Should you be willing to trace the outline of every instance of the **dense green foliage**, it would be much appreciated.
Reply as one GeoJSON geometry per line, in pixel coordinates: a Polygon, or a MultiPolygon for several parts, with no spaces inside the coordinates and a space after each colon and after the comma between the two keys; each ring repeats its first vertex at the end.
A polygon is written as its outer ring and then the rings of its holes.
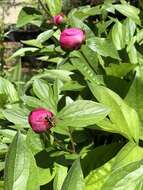
{"type": "Polygon", "coordinates": [[[36,58],[40,65],[44,65],[31,76],[25,77],[20,63],[16,64],[10,71],[3,71],[3,76],[0,77],[0,168],[1,175],[0,182],[0,190],[95,190],[143,190],[143,125],[143,33],[142,24],[143,6],[142,0],[138,2],[136,7],[123,0],[119,1],[106,0],[102,3],[94,6],[87,5],[74,8],[69,11],[65,10],[66,16],[66,22],[60,26],[54,26],[52,22],[52,17],[63,11],[63,5],[61,0],[42,0],[42,11],[38,10],[33,7],[24,7],[20,12],[17,23],[17,27],[20,28],[30,24],[35,25],[41,32],[36,39],[22,41],[23,47],[15,52],[9,59],[31,55],[36,58]],[[46,108],[54,112],[56,125],[48,132],[44,134],[37,134],[32,131],[28,122],[28,116],[31,110],[38,107],[46,108]],[[81,49],[70,52],[64,52],[60,47],[59,38],[62,28],[76,27],[85,31],[86,37],[86,43],[82,45],[81,49]]]}

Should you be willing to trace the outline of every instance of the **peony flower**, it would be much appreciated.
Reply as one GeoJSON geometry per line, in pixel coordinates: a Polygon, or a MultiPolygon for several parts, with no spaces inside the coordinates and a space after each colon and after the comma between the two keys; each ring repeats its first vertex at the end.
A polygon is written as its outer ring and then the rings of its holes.
{"type": "Polygon", "coordinates": [[[53,17],[53,22],[55,25],[59,25],[63,23],[64,21],[64,15],[60,14],[53,17]]]}
{"type": "Polygon", "coordinates": [[[60,39],[60,44],[62,49],[66,51],[70,51],[79,49],[81,46],[85,41],[85,32],[80,29],[76,28],[68,28],[61,32],[60,39]]]}
{"type": "Polygon", "coordinates": [[[48,110],[44,108],[38,108],[33,110],[32,110],[29,115],[28,117],[28,121],[33,131],[37,132],[35,133],[40,133],[45,132],[52,127],[53,127],[53,113],[48,110]]]}

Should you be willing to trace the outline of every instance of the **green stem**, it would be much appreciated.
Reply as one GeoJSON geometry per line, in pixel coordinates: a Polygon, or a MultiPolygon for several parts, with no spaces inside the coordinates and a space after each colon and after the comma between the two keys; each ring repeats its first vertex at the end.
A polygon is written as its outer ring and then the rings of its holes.
{"type": "Polygon", "coordinates": [[[69,127],[69,135],[70,139],[73,152],[76,153],[76,150],[74,141],[72,135],[72,131],[69,127]]]}
{"type": "Polygon", "coordinates": [[[61,149],[71,153],[75,153],[73,151],[67,148],[62,144],[63,142],[57,138],[49,131],[46,132],[46,133],[54,138],[54,141],[61,149]]]}
{"type": "Polygon", "coordinates": [[[97,70],[96,72],[94,68],[88,60],[83,51],[80,49],[79,51],[87,63],[96,74],[97,72],[97,70]]]}
{"type": "Polygon", "coordinates": [[[69,59],[70,52],[66,52],[63,57],[64,59],[57,65],[57,69],[62,65],[68,61],[69,59]]]}
{"type": "Polygon", "coordinates": [[[39,3],[47,15],[51,17],[51,15],[47,9],[44,5],[42,1],[41,0],[37,0],[39,1],[39,3]]]}
{"type": "Polygon", "coordinates": [[[0,43],[1,48],[0,46],[0,65],[1,63],[0,68],[0,70],[2,73],[5,62],[4,59],[4,48],[3,41],[1,45],[0,43]]]}

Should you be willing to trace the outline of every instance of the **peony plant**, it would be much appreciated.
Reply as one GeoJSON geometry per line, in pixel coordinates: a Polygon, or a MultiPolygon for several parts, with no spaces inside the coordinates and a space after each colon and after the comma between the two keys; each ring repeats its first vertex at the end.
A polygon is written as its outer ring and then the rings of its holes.
{"type": "Polygon", "coordinates": [[[48,0],[39,2],[42,10],[29,7],[24,7],[20,12],[17,23],[17,27],[22,27],[31,24],[42,32],[33,39],[22,41],[23,47],[18,50],[12,55],[11,59],[14,57],[33,56],[34,60],[29,67],[35,66],[28,76],[20,63],[16,65],[10,70],[5,70],[5,76],[0,78],[0,107],[1,111],[0,118],[1,125],[0,134],[0,170],[1,174],[0,181],[0,188],[7,190],[92,190],[99,190],[130,189],[135,190],[142,189],[143,163],[142,164],[143,150],[143,142],[142,126],[143,122],[142,111],[142,101],[143,97],[142,88],[142,62],[143,58],[142,49],[142,27],[141,16],[143,12],[142,2],[137,3],[136,7],[129,1],[106,1],[98,3],[92,2],[92,6],[88,5],[74,8],[68,12],[62,6],[66,3],[60,0],[48,0]],[[66,23],[63,19],[62,11],[66,18],[66,23]],[[35,65],[36,60],[38,66],[35,65]]]}

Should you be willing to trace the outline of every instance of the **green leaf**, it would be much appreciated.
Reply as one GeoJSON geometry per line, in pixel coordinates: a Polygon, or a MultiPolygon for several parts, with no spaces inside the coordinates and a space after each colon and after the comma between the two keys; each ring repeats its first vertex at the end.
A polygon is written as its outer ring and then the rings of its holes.
{"type": "Polygon", "coordinates": [[[79,52],[77,51],[73,52],[71,55],[71,62],[75,68],[76,69],[80,71],[85,78],[87,80],[96,82],[98,84],[102,84],[102,81],[100,80],[91,66],[91,59],[90,57],[88,61],[88,57],[84,52],[84,50],[79,52]]]}
{"type": "Polygon", "coordinates": [[[46,74],[44,75],[48,77],[47,78],[55,80],[58,79],[62,81],[71,81],[71,76],[69,76],[73,74],[74,73],[66,70],[62,70],[58,69],[59,70],[54,69],[48,70],[46,69],[43,74],[46,74]]]}
{"type": "Polygon", "coordinates": [[[0,135],[3,136],[3,141],[2,142],[7,143],[11,143],[16,133],[16,131],[15,130],[7,129],[0,129],[0,135]],[[5,141],[6,141],[7,142],[5,142],[5,141]]]}
{"type": "Polygon", "coordinates": [[[136,64],[138,63],[138,54],[137,50],[135,46],[136,38],[136,36],[132,38],[127,47],[127,52],[131,63],[136,64]]]}
{"type": "Polygon", "coordinates": [[[53,1],[49,0],[45,0],[47,4],[50,11],[50,12],[53,16],[59,14],[61,12],[62,8],[62,0],[51,0],[53,1]]]}
{"type": "Polygon", "coordinates": [[[78,158],[73,164],[68,173],[66,178],[65,179],[63,184],[61,190],[84,190],[85,188],[84,180],[83,177],[82,170],[80,165],[80,161],[78,158]]]}
{"type": "Polygon", "coordinates": [[[3,155],[5,155],[7,152],[8,148],[9,147],[5,144],[0,143],[0,156],[3,155]]]}
{"type": "Polygon", "coordinates": [[[143,188],[143,182],[142,184],[143,178],[143,163],[140,161],[138,161],[130,164],[124,167],[122,167],[118,169],[113,171],[112,173],[106,181],[102,187],[101,190],[112,190],[110,189],[123,190],[127,189],[134,190],[138,190],[143,188]]]}
{"type": "Polygon", "coordinates": [[[16,107],[12,107],[14,108],[4,110],[3,113],[7,120],[15,124],[19,124],[22,128],[29,128],[28,120],[28,116],[29,112],[26,110],[24,110],[24,109],[17,106],[16,107]]]}
{"type": "Polygon", "coordinates": [[[3,190],[4,188],[4,181],[0,181],[0,190],[3,190]]]}
{"type": "Polygon", "coordinates": [[[126,44],[128,45],[129,44],[131,40],[134,35],[136,29],[136,25],[134,21],[132,19],[128,18],[124,20],[123,25],[124,39],[126,44]]]}
{"type": "Polygon", "coordinates": [[[125,98],[125,100],[130,106],[136,110],[139,116],[139,118],[142,126],[143,122],[143,94],[142,92],[143,88],[143,69],[140,65],[139,67],[137,67],[135,76],[131,85],[127,94],[125,98]]]}
{"type": "Polygon", "coordinates": [[[111,75],[116,77],[120,77],[118,78],[126,76],[129,72],[133,70],[137,65],[128,63],[122,63],[120,64],[110,64],[109,67],[104,67],[105,70],[107,75],[111,75]]]}
{"type": "Polygon", "coordinates": [[[104,183],[110,174],[112,170],[112,165],[114,161],[113,159],[107,162],[103,165],[95,170],[91,170],[91,171],[87,177],[86,175],[85,182],[85,186],[86,186],[85,190],[101,190],[101,188],[104,183]]]}
{"type": "Polygon", "coordinates": [[[19,63],[18,63],[12,67],[8,77],[8,81],[9,80],[13,82],[19,82],[20,83],[21,82],[22,74],[22,65],[20,61],[19,63]]]}
{"type": "Polygon", "coordinates": [[[82,85],[75,81],[70,81],[72,82],[68,82],[63,85],[62,90],[65,91],[79,91],[85,88],[86,87],[82,85]]]}
{"type": "Polygon", "coordinates": [[[41,13],[39,13],[41,12],[35,9],[36,8],[29,7],[25,7],[23,8],[22,8],[18,16],[18,18],[16,26],[18,27],[22,27],[30,23],[40,27],[43,21],[43,17],[41,13]]]}
{"type": "Polygon", "coordinates": [[[33,40],[25,40],[24,42],[24,40],[21,42],[29,46],[33,46],[38,48],[42,48],[43,47],[41,43],[37,40],[35,39],[31,39],[33,40]]]}
{"type": "Polygon", "coordinates": [[[100,6],[90,7],[92,6],[86,5],[88,6],[84,6],[76,8],[72,10],[72,14],[76,17],[81,20],[85,20],[87,17],[96,15],[100,15],[101,13],[100,6]]]}
{"type": "Polygon", "coordinates": [[[26,142],[29,149],[30,147],[30,149],[34,155],[43,150],[43,146],[44,146],[40,138],[39,134],[38,134],[34,132],[32,131],[34,130],[29,129],[26,137],[26,142]]]}
{"type": "Polygon", "coordinates": [[[6,94],[6,95],[8,99],[11,103],[15,102],[19,100],[18,94],[13,84],[9,81],[1,77],[0,78],[0,94],[6,94]]]}
{"type": "Polygon", "coordinates": [[[48,108],[48,104],[45,100],[45,102],[40,100],[39,99],[32,96],[28,96],[24,95],[22,98],[23,102],[30,107],[35,108],[39,107],[48,108]]]}
{"type": "Polygon", "coordinates": [[[45,31],[38,35],[36,40],[41,43],[47,42],[46,41],[50,38],[51,38],[54,33],[54,31],[52,30],[49,30],[45,31]]]}
{"type": "MultiPolygon", "coordinates": [[[[0,162],[0,172],[4,170],[5,162],[0,162]]],[[[1,187],[1,186],[0,185],[0,187],[1,187]]],[[[0,188],[0,190],[1,190],[1,189],[0,188]]]]}
{"type": "Polygon", "coordinates": [[[33,52],[31,53],[38,51],[39,49],[38,48],[26,47],[24,48],[22,48],[16,51],[11,57],[12,58],[20,56],[26,56],[24,55],[28,52],[33,52]]]}
{"type": "Polygon", "coordinates": [[[50,182],[55,176],[55,171],[51,171],[51,168],[38,168],[39,182],[39,183],[41,186],[46,184],[50,182]]]}
{"type": "Polygon", "coordinates": [[[52,70],[45,69],[43,73],[42,74],[38,74],[32,77],[31,80],[32,81],[36,79],[42,79],[40,78],[54,80],[60,79],[59,80],[67,82],[65,81],[71,81],[71,79],[70,75],[71,75],[74,73],[66,70],[57,69],[59,70],[55,69],[50,69],[52,70]]]}
{"type": "MultiPolygon", "coordinates": [[[[105,164],[105,163],[111,159],[116,155],[123,145],[123,143],[110,143],[112,144],[103,145],[99,146],[92,150],[87,152],[86,156],[83,158],[81,162],[84,175],[85,176],[95,173],[93,171],[98,168],[105,164]]],[[[102,135],[101,138],[102,140],[102,135]]],[[[99,137],[98,135],[97,137],[99,137]]]]}
{"type": "Polygon", "coordinates": [[[141,22],[140,21],[139,15],[140,11],[139,9],[135,7],[130,5],[127,3],[123,4],[114,5],[115,9],[121,13],[122,14],[128,17],[129,18],[131,18],[135,23],[140,25],[141,22]]]}
{"type": "Polygon", "coordinates": [[[2,107],[7,103],[8,97],[6,94],[7,93],[0,93],[0,107],[2,107]]]}
{"type": "MultiPolygon", "coordinates": [[[[92,83],[92,85],[90,82],[89,86],[93,94],[98,100],[98,101],[111,108],[111,112],[109,113],[109,117],[111,121],[112,127],[110,130],[113,130],[113,132],[119,133],[123,135],[129,139],[133,141],[134,139],[137,143],[139,139],[139,119],[137,114],[135,110],[128,106],[120,97],[120,96],[111,90],[103,86],[98,86],[92,83]]],[[[101,128],[102,126],[102,120],[101,122],[101,128]]],[[[99,121],[99,125],[100,127],[100,123],[99,121]]],[[[108,130],[108,127],[106,129],[108,130]]]]}
{"type": "Polygon", "coordinates": [[[96,37],[92,38],[91,38],[87,40],[87,44],[89,47],[90,48],[94,51],[98,53],[98,54],[103,56],[106,57],[108,56],[113,58],[116,59],[120,59],[117,51],[115,48],[114,44],[112,43],[111,39],[102,38],[96,37]]]}
{"type": "Polygon", "coordinates": [[[74,15],[75,9],[74,9],[69,13],[68,18],[68,20],[70,24],[71,27],[76,27],[81,29],[86,32],[86,37],[89,38],[94,37],[94,33],[88,25],[86,24],[80,19],[74,15]]]}
{"type": "Polygon", "coordinates": [[[123,25],[120,23],[122,22],[116,21],[117,22],[113,25],[112,30],[112,40],[114,44],[114,45],[118,51],[119,50],[120,50],[124,48],[125,46],[124,33],[123,29],[123,25]]]}
{"type": "Polygon", "coordinates": [[[27,189],[34,190],[38,190],[40,189],[38,181],[38,173],[36,165],[35,160],[31,152],[27,147],[24,137],[18,132],[13,141],[11,145],[7,156],[5,170],[5,190],[29,190],[27,189]],[[37,180],[32,180],[35,179],[37,180]]]}
{"type": "Polygon", "coordinates": [[[67,167],[61,165],[56,163],[56,175],[54,179],[53,185],[53,189],[56,190],[61,190],[61,188],[66,177],[67,173],[67,167]]]}
{"type": "Polygon", "coordinates": [[[96,53],[90,49],[87,45],[83,45],[81,49],[82,55],[82,56],[86,57],[87,60],[88,58],[88,62],[90,65],[92,69],[93,67],[93,69],[96,73],[98,69],[98,57],[96,53]]]}
{"type": "Polygon", "coordinates": [[[58,121],[57,125],[62,126],[82,127],[84,127],[95,124],[96,122],[101,120],[105,118],[106,116],[110,111],[110,110],[108,107],[104,106],[103,105],[92,101],[84,100],[79,100],[70,104],[65,107],[58,113],[57,118],[58,116],[58,121]]]}
{"type": "Polygon", "coordinates": [[[47,104],[46,104],[49,109],[50,110],[54,112],[56,112],[56,107],[53,96],[53,91],[50,85],[46,84],[46,82],[40,79],[36,79],[35,81],[34,79],[33,86],[33,90],[37,97],[41,99],[39,100],[45,101],[43,102],[47,102],[47,104]]]}
{"type": "Polygon", "coordinates": [[[143,156],[143,148],[141,147],[140,147],[134,143],[132,142],[130,142],[126,144],[120,151],[115,158],[115,161],[113,165],[113,170],[115,170],[119,168],[123,167],[131,163],[142,160],[143,156]]]}

